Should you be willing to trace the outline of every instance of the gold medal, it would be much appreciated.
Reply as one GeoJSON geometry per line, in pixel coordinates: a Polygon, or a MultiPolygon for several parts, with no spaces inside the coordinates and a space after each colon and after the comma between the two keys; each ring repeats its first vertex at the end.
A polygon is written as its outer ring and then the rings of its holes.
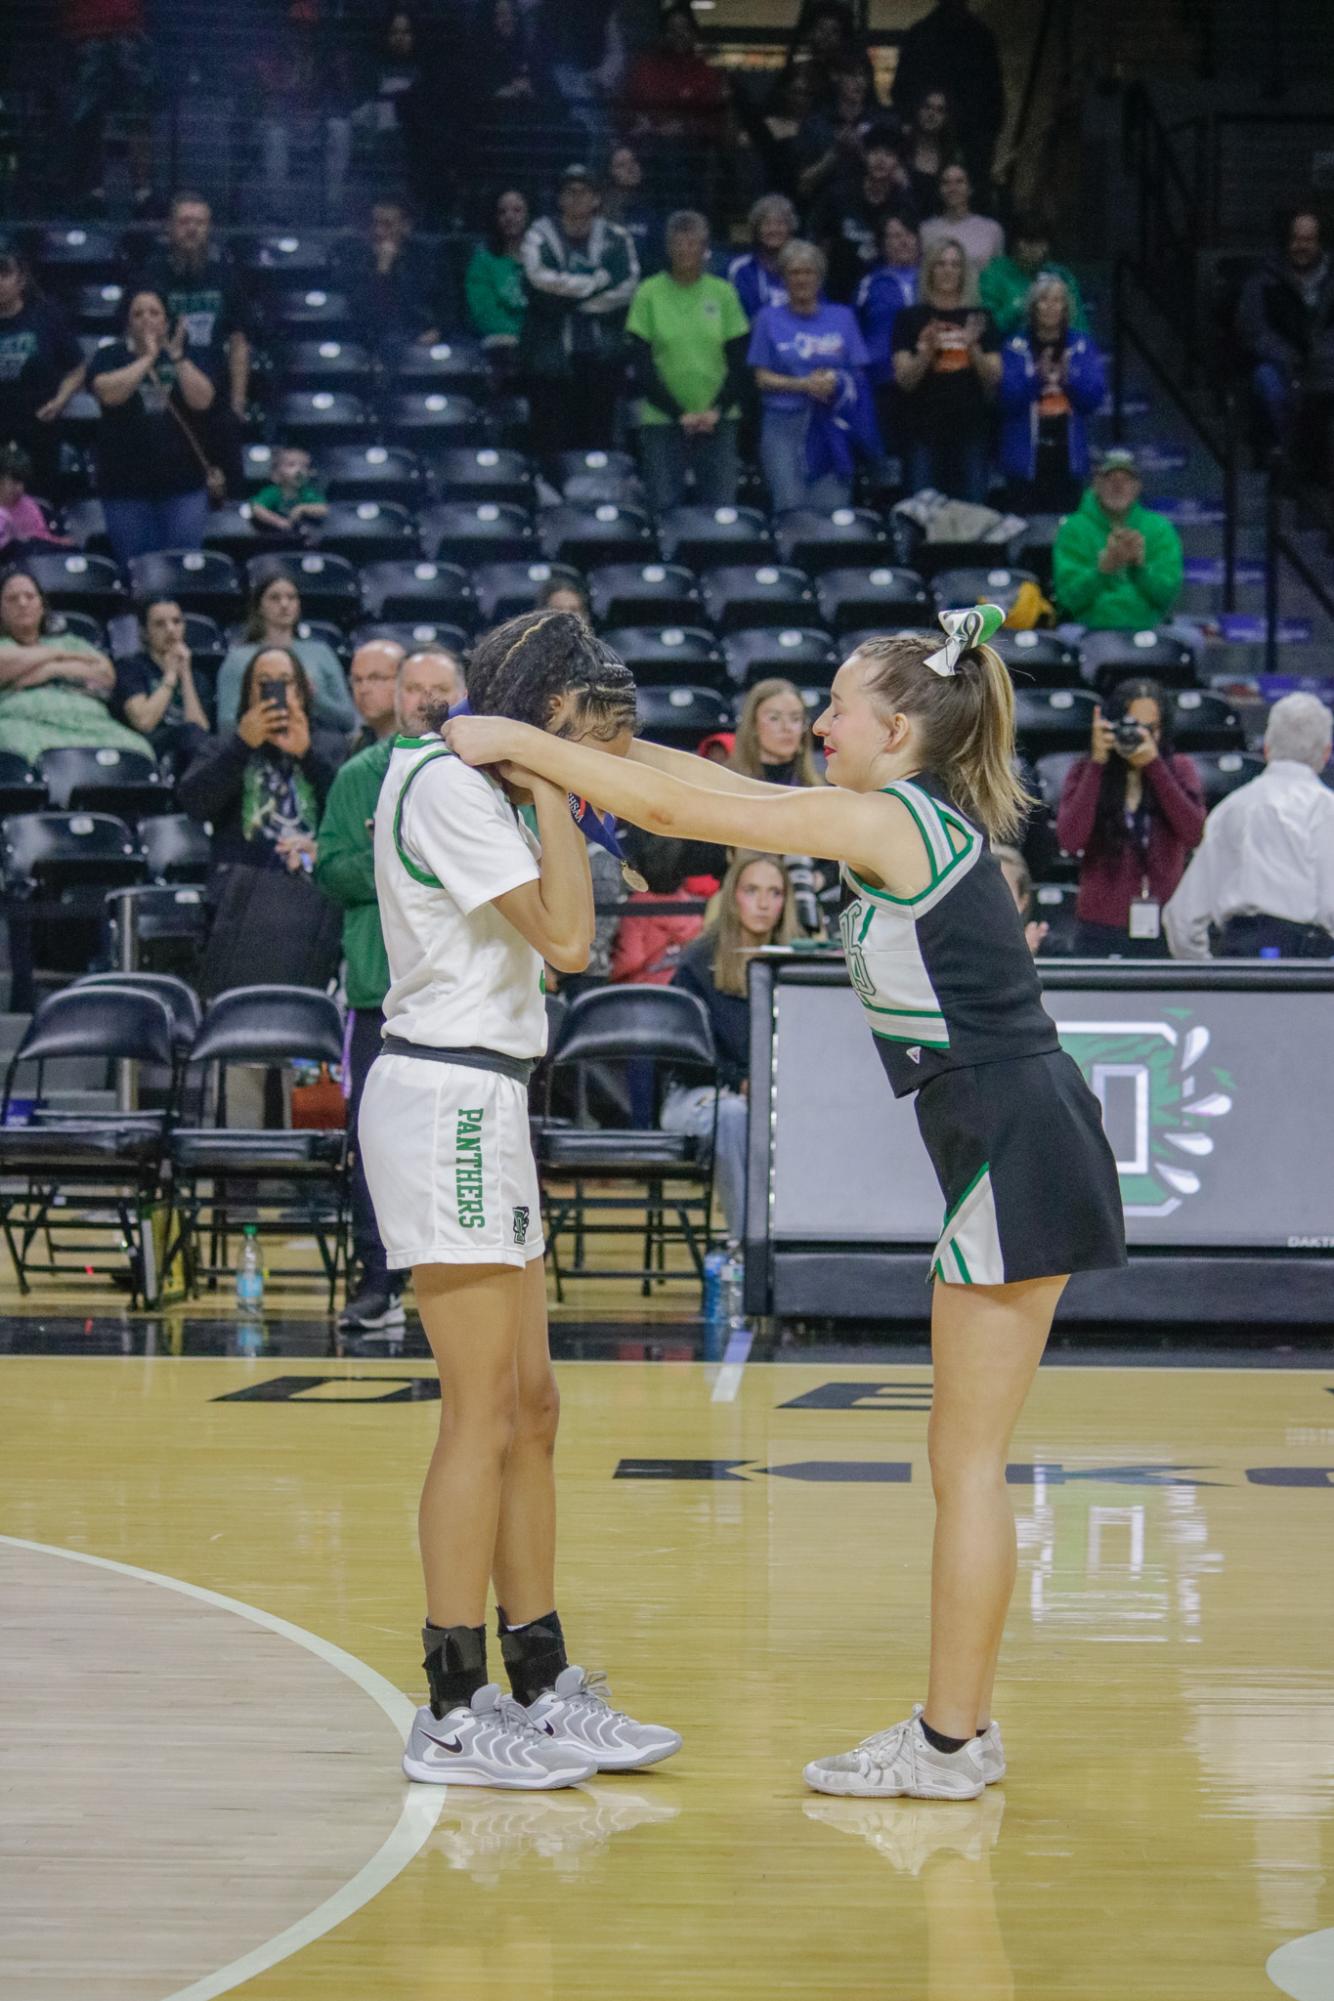
{"type": "Polygon", "coordinates": [[[647,891],[649,885],[643,875],[628,862],[621,861],[621,872],[624,883],[631,892],[638,893],[643,893],[647,891]]]}

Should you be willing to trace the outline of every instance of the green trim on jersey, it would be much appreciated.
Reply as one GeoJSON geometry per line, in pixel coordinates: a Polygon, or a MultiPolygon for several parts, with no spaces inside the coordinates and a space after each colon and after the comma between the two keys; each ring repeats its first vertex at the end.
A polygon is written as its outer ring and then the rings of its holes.
{"type": "Polygon", "coordinates": [[[968,823],[908,781],[898,781],[880,790],[883,794],[897,798],[913,819],[923,843],[931,872],[931,880],[923,890],[910,897],[898,897],[865,882],[849,864],[844,865],[860,893],[901,908],[910,908],[933,896],[962,865],[974,858],[980,846],[980,836],[968,823]],[[950,858],[942,867],[938,858],[941,846],[950,858]],[[925,812],[931,814],[936,840],[924,816],[925,812]]]}
{"type": "MultiPolygon", "coordinates": [[[[395,749],[406,749],[427,748],[439,742],[437,737],[430,735],[410,737],[402,735],[397,735],[392,746],[395,749]]],[[[448,745],[440,747],[448,749],[448,745]]],[[[456,755],[452,750],[449,754],[456,755]]]]}
{"type": "MultiPolygon", "coordinates": [[[[418,865],[405,850],[402,837],[402,826],[405,803],[409,789],[415,779],[428,764],[441,758],[451,758],[457,755],[446,746],[438,745],[417,763],[407,775],[400,790],[394,816],[393,837],[395,848],[401,863],[411,878],[422,886],[440,889],[443,885],[438,878],[418,865]]],[[[411,748],[433,740],[428,739],[399,739],[396,747],[411,748]]]]}

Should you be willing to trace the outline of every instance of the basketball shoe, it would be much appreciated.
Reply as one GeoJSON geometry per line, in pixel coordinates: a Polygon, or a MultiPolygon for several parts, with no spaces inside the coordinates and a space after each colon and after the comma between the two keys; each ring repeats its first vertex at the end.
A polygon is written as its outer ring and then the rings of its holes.
{"type": "Polygon", "coordinates": [[[983,1794],[986,1783],[977,1739],[968,1741],[956,1752],[942,1753],[928,1743],[917,1717],[913,1717],[873,1735],[848,1752],[813,1761],[805,1767],[804,1778],[813,1790],[830,1794],[861,1797],[908,1797],[924,1799],[969,1800],[983,1794]]]}
{"type": "Polygon", "coordinates": [[[456,1706],[437,1719],[429,1706],[418,1709],[404,1752],[403,1769],[409,1779],[423,1783],[482,1786],[516,1790],[541,1790],[576,1785],[598,1769],[594,1758],[566,1738],[559,1738],[534,1726],[523,1706],[501,1692],[495,1684],[486,1684],[474,1694],[469,1704],[456,1706]]]}
{"type": "Polygon", "coordinates": [[[667,1727],[641,1723],[613,1706],[605,1677],[572,1665],[558,1673],[553,1688],[540,1694],[525,1712],[530,1722],[548,1737],[595,1760],[597,1769],[604,1772],[637,1770],[660,1762],[681,1749],[682,1736],[667,1727]]]}
{"type": "MultiPolygon", "coordinates": [[[[1005,1777],[1007,1766],[999,1725],[993,1718],[982,1735],[974,1740],[980,1755],[985,1783],[989,1786],[997,1784],[1005,1777]]],[[[912,1716],[915,1720],[924,1714],[924,1704],[918,1703],[913,1705],[912,1716]]]]}

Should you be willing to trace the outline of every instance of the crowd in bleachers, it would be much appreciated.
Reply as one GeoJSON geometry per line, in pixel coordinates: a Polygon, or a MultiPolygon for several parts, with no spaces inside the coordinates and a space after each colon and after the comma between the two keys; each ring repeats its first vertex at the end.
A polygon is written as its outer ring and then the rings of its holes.
{"type": "MultiPolygon", "coordinates": [[[[99,112],[84,105],[86,214],[0,239],[0,783],[14,1007],[31,1005],[37,975],[104,961],[114,942],[99,903],[108,886],[138,886],[141,937],[215,993],[254,975],[324,984],[345,954],[354,1100],[378,1034],[383,949],[366,959],[367,823],[391,737],[465,694],[469,645],[494,623],[543,604],[590,620],[635,672],[643,732],[780,784],[819,784],[809,727],[839,662],[867,632],[930,622],[941,607],[993,598],[1009,615],[998,645],[1016,678],[1019,756],[1034,804],[1021,847],[1005,860],[1034,951],[1198,956],[1201,920],[1164,922],[1214,805],[1261,772],[1234,705],[1200,682],[1200,632],[1181,616],[1182,546],[1173,522],[1145,504],[1135,454],[1093,444],[1108,382],[1086,299],[1040,216],[990,214],[1002,97],[994,42],[960,0],[944,0],[906,37],[887,102],[846,7],[816,0],[768,93],[737,90],[701,54],[690,8],[667,7],[654,47],[620,48],[614,9],[591,9],[582,39],[562,9],[500,1],[467,45],[465,116],[449,159],[426,93],[435,59],[413,15],[393,15],[369,76],[332,87],[308,43],[261,53],[260,150],[271,189],[287,182],[294,147],[316,148],[338,190],[358,157],[391,162],[412,200],[381,185],[360,229],[216,228],[209,200],[189,189],[120,232],[99,215],[99,112]],[[491,181],[474,233],[418,228],[456,216],[467,149],[491,181]],[[570,144],[558,174],[533,169],[519,142],[526,118],[570,144]]],[[[744,1120],[740,961],[750,939],[828,936],[840,893],[832,871],[802,857],[752,859],[631,839],[648,890],[628,896],[615,864],[593,850],[601,915],[592,967],[564,985],[684,981],[706,1002],[724,1063],[718,1175],[735,1224],[744,1120]]],[[[1323,396],[1331,284],[1317,224],[1306,216],[1246,290],[1240,313],[1261,408],[1284,433],[1323,396]]],[[[88,101],[146,56],[131,32],[85,37],[79,76],[88,101]]],[[[682,1133],[705,1116],[705,1096],[681,1090],[667,1109],[682,1133]]],[[[363,1194],[357,1262],[374,1272],[374,1233],[363,1194]]],[[[1299,924],[1308,950],[1325,936],[1323,905],[1299,924]]],[[[1311,729],[1296,763],[1321,770],[1311,729]]],[[[1226,950],[1226,895],[1209,915],[1226,950]]]]}

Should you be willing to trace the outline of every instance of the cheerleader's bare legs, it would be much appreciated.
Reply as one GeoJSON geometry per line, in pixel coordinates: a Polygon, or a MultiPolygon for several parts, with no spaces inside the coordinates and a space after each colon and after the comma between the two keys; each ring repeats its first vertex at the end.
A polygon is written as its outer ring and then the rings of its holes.
{"type": "Polygon", "coordinates": [[[1016,1525],[1005,1479],[1010,1439],[1038,1368],[1066,1278],[1054,1277],[996,1286],[935,1285],[932,1324],[934,1384],[928,1443],[936,1510],[931,1589],[931,1657],[925,1720],[944,1737],[967,1738],[989,1723],[992,1685],[1017,1567],[1016,1525]]]}

